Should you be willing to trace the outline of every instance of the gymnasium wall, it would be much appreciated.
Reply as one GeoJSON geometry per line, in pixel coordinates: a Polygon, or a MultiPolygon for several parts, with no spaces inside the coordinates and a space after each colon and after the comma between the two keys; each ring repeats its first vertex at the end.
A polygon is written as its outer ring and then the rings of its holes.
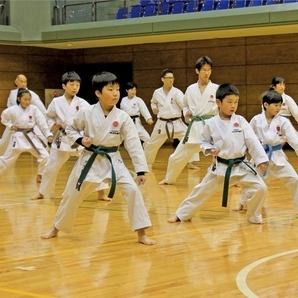
{"type": "MultiPolygon", "coordinates": [[[[274,35],[254,37],[223,38],[203,40],[111,47],[94,48],[77,50],[57,50],[33,47],[0,45],[0,113],[6,106],[6,101],[10,91],[14,87],[13,82],[17,74],[22,73],[28,77],[28,88],[34,91],[44,100],[44,88],[57,88],[61,85],[60,80],[61,76],[66,70],[70,70],[72,66],[85,64],[88,68],[88,64],[119,63],[130,62],[133,66],[133,78],[138,85],[138,94],[149,106],[153,90],[161,86],[160,75],[161,70],[165,68],[173,69],[175,76],[175,86],[179,88],[184,92],[187,86],[197,80],[195,72],[195,62],[201,55],[208,55],[213,61],[213,72],[211,78],[214,83],[222,83],[229,82],[236,85],[240,91],[240,101],[238,112],[249,120],[256,114],[260,112],[260,94],[268,89],[273,76],[283,76],[286,80],[286,93],[298,101],[298,34],[289,34],[285,35],[274,35]]],[[[1,136],[4,129],[2,124],[0,130],[1,136]]],[[[151,133],[152,127],[146,127],[151,133]]]]}

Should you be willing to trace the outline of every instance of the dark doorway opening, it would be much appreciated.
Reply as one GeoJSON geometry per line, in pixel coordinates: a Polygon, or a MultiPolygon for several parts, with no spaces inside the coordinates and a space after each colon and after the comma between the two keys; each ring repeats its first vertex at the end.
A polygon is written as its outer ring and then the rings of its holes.
{"type": "Polygon", "coordinates": [[[133,76],[132,63],[100,63],[96,64],[85,64],[68,67],[68,71],[74,71],[78,73],[82,80],[80,90],[78,94],[79,97],[83,98],[91,104],[97,103],[97,99],[92,89],[91,79],[93,75],[103,71],[107,71],[113,73],[118,77],[120,84],[120,99],[117,105],[119,108],[121,98],[127,95],[125,87],[128,82],[133,80],[133,76]]]}

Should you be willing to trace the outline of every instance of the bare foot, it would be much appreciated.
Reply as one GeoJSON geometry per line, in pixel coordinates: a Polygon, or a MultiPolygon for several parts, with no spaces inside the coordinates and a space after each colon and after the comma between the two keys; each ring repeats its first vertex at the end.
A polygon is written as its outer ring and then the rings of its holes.
{"type": "Polygon", "coordinates": [[[44,197],[41,193],[37,193],[37,194],[30,198],[30,200],[37,200],[44,199],[44,197]]]}
{"type": "Polygon", "coordinates": [[[199,170],[200,170],[200,168],[196,166],[191,162],[189,162],[188,165],[188,169],[199,170]]]}
{"type": "Polygon", "coordinates": [[[180,219],[175,215],[173,216],[167,220],[169,223],[181,222],[180,221],[180,219]]]}
{"type": "Polygon", "coordinates": [[[162,185],[167,185],[169,184],[165,182],[165,179],[164,179],[157,184],[162,185]]]}
{"type": "Polygon", "coordinates": [[[236,183],[237,184],[231,185],[235,187],[240,187],[240,185],[236,183]]]}
{"type": "Polygon", "coordinates": [[[47,233],[43,235],[41,235],[41,239],[49,239],[53,238],[57,236],[59,231],[54,225],[53,228],[47,233]]]}
{"type": "Polygon", "coordinates": [[[233,208],[232,210],[235,211],[239,211],[243,210],[243,206],[240,202],[238,206],[233,208]]]}
{"type": "Polygon", "coordinates": [[[98,195],[97,199],[103,201],[112,201],[112,198],[107,197],[107,195],[105,195],[103,190],[99,190],[98,193],[98,195]]]}
{"type": "Polygon", "coordinates": [[[137,231],[138,233],[138,242],[146,245],[155,245],[156,243],[156,241],[151,239],[145,234],[145,230],[143,229],[141,229],[137,231]]]}

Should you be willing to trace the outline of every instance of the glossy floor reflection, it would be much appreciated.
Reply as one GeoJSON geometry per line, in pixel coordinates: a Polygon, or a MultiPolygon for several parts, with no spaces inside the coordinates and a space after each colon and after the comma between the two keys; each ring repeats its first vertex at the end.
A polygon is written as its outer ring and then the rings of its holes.
{"type": "MultiPolygon", "coordinates": [[[[167,158],[174,149],[167,147],[160,150],[151,173],[147,174],[147,183],[140,187],[153,225],[146,233],[157,241],[157,245],[150,247],[137,243],[135,233],[131,232],[128,220],[126,204],[118,190],[112,203],[97,201],[97,193],[93,194],[80,206],[72,235],[60,233],[58,237],[50,240],[41,240],[40,235],[49,230],[61,198],[62,192],[75,159],[70,160],[62,169],[56,187],[55,198],[36,201],[28,200],[36,191],[35,181],[36,161],[29,155],[22,155],[14,169],[10,170],[0,184],[0,297],[10,298],[23,297],[61,297],[65,298],[90,297],[126,298],[195,297],[297,297],[298,287],[296,280],[298,265],[298,221],[291,196],[279,181],[271,182],[263,211],[266,225],[254,225],[247,222],[245,211],[233,212],[232,208],[237,205],[241,189],[234,187],[230,187],[228,208],[221,208],[221,192],[205,204],[192,222],[169,224],[166,219],[173,214],[180,203],[197,183],[204,177],[211,158],[202,156],[197,165],[202,169],[198,171],[185,168],[179,177],[176,186],[159,186],[158,182],[163,179],[166,170],[167,158]]],[[[286,151],[290,161],[297,170],[298,164],[294,151],[286,151]]],[[[126,151],[121,147],[124,160],[129,169],[133,170],[126,151]]]]}

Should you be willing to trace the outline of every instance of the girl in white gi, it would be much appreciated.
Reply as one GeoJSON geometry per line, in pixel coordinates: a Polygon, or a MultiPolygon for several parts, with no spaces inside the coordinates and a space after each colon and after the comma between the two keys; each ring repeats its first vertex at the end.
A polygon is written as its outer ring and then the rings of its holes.
{"type": "Polygon", "coordinates": [[[18,91],[17,98],[18,104],[4,110],[1,116],[1,121],[6,127],[12,131],[8,146],[3,156],[0,156],[0,177],[2,177],[5,173],[16,161],[21,153],[28,152],[37,158],[38,167],[37,184],[41,181],[42,174],[48,157],[48,152],[46,149],[46,144],[34,133],[34,127],[37,126],[49,142],[52,142],[52,135],[49,129],[44,116],[37,107],[31,104],[31,96],[29,90],[21,87],[18,91]]]}
{"type": "Polygon", "coordinates": [[[150,125],[154,123],[152,119],[152,117],[146,105],[142,99],[136,96],[137,88],[137,84],[133,82],[128,82],[126,86],[126,88],[127,96],[122,98],[120,105],[120,108],[128,114],[133,120],[136,126],[140,140],[144,142],[144,143],[148,141],[150,138],[150,136],[142,124],[140,119],[140,115],[142,115],[146,122],[150,125]]]}
{"type": "Polygon", "coordinates": [[[183,110],[186,122],[189,123],[187,132],[183,139],[179,144],[173,154],[171,154],[168,161],[167,172],[165,178],[158,183],[161,185],[174,184],[177,178],[193,154],[198,154],[201,150],[198,140],[204,126],[204,123],[213,116],[218,114],[218,108],[215,96],[218,85],[211,82],[210,78],[212,70],[212,60],[207,56],[203,56],[197,60],[195,70],[198,76],[198,81],[188,87],[185,93],[183,102],[184,106],[183,110]]]}
{"type": "Polygon", "coordinates": [[[79,158],[71,173],[58,210],[55,217],[53,228],[46,234],[42,236],[43,240],[57,236],[59,230],[69,234],[72,230],[77,210],[81,202],[102,182],[111,179],[112,184],[111,189],[116,181],[128,206],[128,215],[132,230],[138,232],[138,242],[148,245],[152,245],[156,242],[145,235],[145,229],[152,225],[143,201],[141,193],[127,168],[125,166],[119,153],[118,148],[123,141],[126,148],[130,155],[136,171],[138,184],[144,184],[146,180],[144,172],[148,172],[148,168],[144,154],[135,125],[129,115],[116,107],[118,101],[120,96],[118,79],[114,74],[107,72],[103,72],[94,76],[92,80],[92,85],[99,102],[96,104],[82,109],[76,113],[67,125],[66,132],[72,143],[76,143],[85,146],[85,149],[79,158]],[[83,131],[84,137],[79,133],[83,131]]]}
{"type": "Polygon", "coordinates": [[[285,89],[285,79],[282,77],[277,76],[272,79],[272,83],[269,90],[273,90],[281,94],[282,98],[282,105],[280,110],[279,115],[289,118],[292,116],[294,117],[297,123],[298,123],[298,108],[296,103],[293,98],[292,98],[288,95],[284,93],[285,89]]]}
{"type": "Polygon", "coordinates": [[[168,220],[168,222],[186,221],[191,219],[198,211],[205,201],[214,195],[224,184],[223,201],[223,206],[226,206],[227,193],[229,184],[229,177],[233,184],[238,183],[241,188],[246,191],[248,196],[247,205],[248,209],[247,212],[248,220],[253,223],[263,223],[261,211],[265,197],[267,188],[263,180],[256,172],[253,167],[247,160],[245,156],[247,151],[254,159],[256,164],[261,171],[265,171],[268,158],[263,148],[251,127],[243,117],[235,114],[238,106],[239,97],[239,93],[236,87],[230,84],[221,84],[216,93],[216,101],[219,107],[219,114],[208,121],[205,125],[199,142],[205,155],[213,154],[214,160],[202,182],[195,187],[187,198],[182,202],[175,215],[168,220]]]}
{"type": "MultiPolygon", "coordinates": [[[[164,69],[161,74],[161,80],[163,83],[163,87],[155,90],[151,100],[151,107],[154,114],[157,115],[157,120],[150,138],[144,145],[144,151],[149,168],[151,169],[159,149],[167,139],[172,139],[176,138],[180,140],[182,139],[187,129],[187,127],[181,118],[183,106],[183,94],[181,90],[173,86],[174,80],[174,75],[171,69],[164,69]]],[[[195,157],[189,160],[189,168],[197,168],[190,162],[196,160],[195,157]]]]}
{"type": "MultiPolygon", "coordinates": [[[[13,90],[11,90],[10,94],[7,100],[7,107],[11,107],[12,106],[17,105],[17,97],[18,89],[21,88],[26,88],[27,90],[27,78],[23,74],[19,74],[16,78],[14,82],[14,83],[17,88],[13,90]]],[[[0,141],[0,155],[3,155],[6,150],[12,133],[9,129],[5,129],[5,130],[0,141]]],[[[29,90],[29,91],[31,95],[31,105],[35,105],[45,116],[46,110],[44,105],[37,94],[31,90],[29,90]]],[[[43,135],[42,132],[39,131],[38,127],[35,127],[35,133],[40,137],[41,137],[44,142],[46,142],[46,140],[43,135]]]]}
{"type": "MultiPolygon", "coordinates": [[[[280,179],[289,190],[293,198],[296,212],[298,213],[298,176],[295,170],[287,160],[287,158],[282,149],[282,145],[287,141],[297,154],[298,156],[298,138],[296,131],[291,123],[287,118],[280,116],[280,112],[283,105],[283,99],[280,93],[273,91],[268,91],[262,95],[263,112],[260,114],[253,117],[250,124],[261,143],[268,152],[269,159],[269,163],[267,171],[263,173],[265,181],[268,182],[275,179],[280,179]]],[[[232,209],[236,211],[242,210],[246,203],[247,198],[245,191],[243,191],[240,202],[238,207],[232,209]]]]}
{"type": "MultiPolygon", "coordinates": [[[[81,79],[79,75],[73,71],[69,71],[62,75],[62,87],[64,90],[64,95],[53,99],[48,108],[46,114],[48,124],[52,132],[56,132],[50,153],[43,174],[43,178],[38,193],[30,199],[33,200],[43,199],[45,197],[52,197],[54,193],[56,183],[59,171],[68,159],[72,156],[78,157],[80,153],[83,149],[82,145],[73,149],[69,140],[65,132],[66,125],[70,118],[77,113],[80,109],[89,105],[89,103],[76,95],[79,91],[81,82],[81,79]]],[[[109,200],[111,199],[106,198],[102,189],[98,193],[98,199],[109,200]]],[[[107,188],[106,184],[101,187],[107,188]]]]}

